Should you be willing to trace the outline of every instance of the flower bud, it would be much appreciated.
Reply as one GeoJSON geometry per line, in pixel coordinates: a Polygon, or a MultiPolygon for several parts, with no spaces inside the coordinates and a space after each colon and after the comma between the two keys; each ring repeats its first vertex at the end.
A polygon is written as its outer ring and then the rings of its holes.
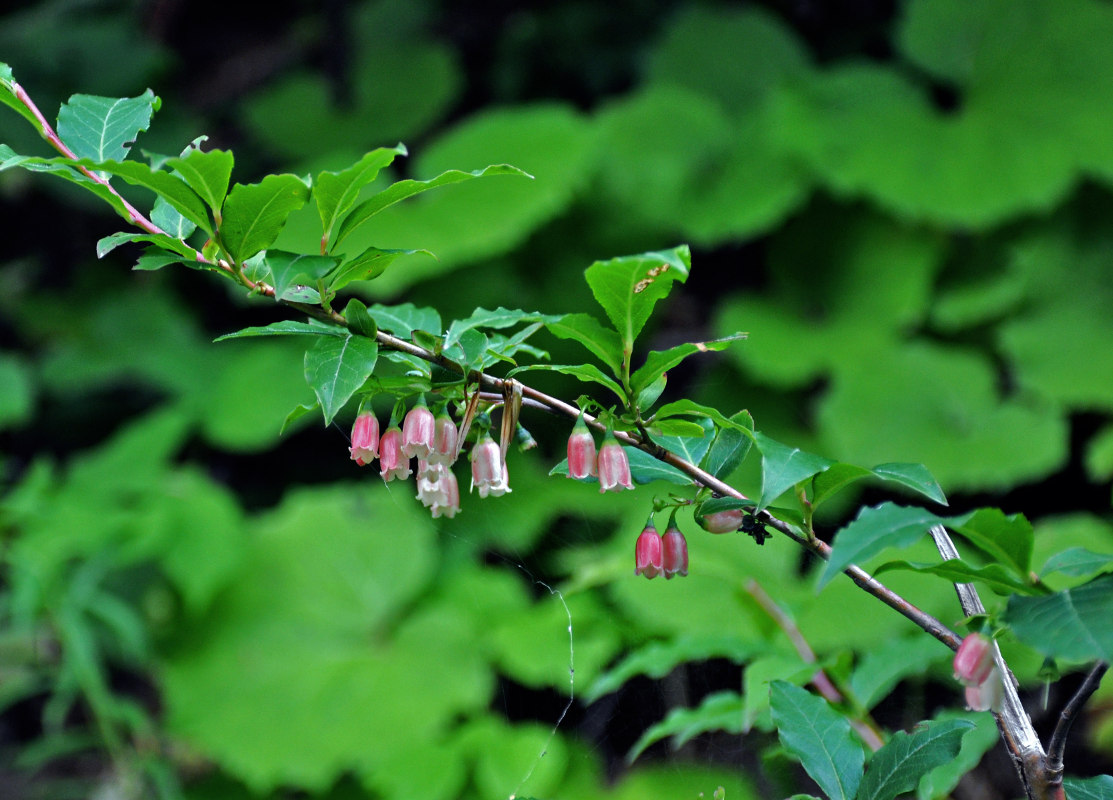
{"type": "Polygon", "coordinates": [[[736,531],[741,527],[745,513],[745,509],[728,509],[703,515],[701,509],[697,509],[694,517],[697,524],[706,531],[716,534],[722,534],[736,531]]]}
{"type": "Polygon", "coordinates": [[[663,572],[666,579],[671,579],[674,575],[687,576],[689,563],[686,539],[672,521],[666,530],[662,538],[663,572]]]}
{"type": "Polygon", "coordinates": [[[402,432],[396,426],[388,429],[380,439],[379,453],[381,471],[381,475],[385,481],[408,478],[411,474],[409,458],[402,453],[402,432]]]}
{"type": "Polygon", "coordinates": [[[596,462],[597,456],[595,442],[591,433],[581,415],[577,420],[567,442],[568,474],[569,478],[582,479],[597,474],[596,462]]]}
{"type": "Polygon", "coordinates": [[[995,648],[992,640],[978,633],[972,633],[963,639],[953,661],[954,677],[966,686],[974,687],[983,684],[995,667],[995,648]]]}
{"type": "Polygon", "coordinates": [[[364,411],[358,414],[352,429],[350,453],[352,459],[362,467],[378,457],[379,438],[379,424],[373,412],[369,411],[364,411]]]}
{"type": "Polygon", "coordinates": [[[628,457],[624,449],[613,436],[607,435],[598,454],[597,464],[600,492],[613,491],[620,491],[624,489],[633,489],[628,457]]]}
{"type": "Polygon", "coordinates": [[[635,549],[636,575],[642,575],[651,579],[662,573],[663,569],[663,563],[662,540],[650,518],[637,540],[635,549]]]}
{"type": "Polygon", "coordinates": [[[999,712],[1003,709],[1004,695],[1004,689],[1000,672],[994,666],[990,671],[988,676],[980,684],[965,687],[965,700],[968,707],[974,711],[990,711],[999,712]]]}
{"type": "Polygon", "coordinates": [[[417,457],[427,459],[433,451],[435,431],[435,419],[422,398],[405,416],[402,429],[402,453],[408,458],[417,457]]]}

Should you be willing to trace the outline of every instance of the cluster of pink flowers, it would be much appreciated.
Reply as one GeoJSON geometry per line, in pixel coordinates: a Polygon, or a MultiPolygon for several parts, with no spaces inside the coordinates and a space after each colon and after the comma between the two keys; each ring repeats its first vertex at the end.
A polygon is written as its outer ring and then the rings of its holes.
{"type": "Polygon", "coordinates": [[[675,523],[674,513],[663,536],[658,534],[651,516],[637,540],[635,550],[635,574],[651,579],[661,574],[668,580],[677,575],[683,577],[688,575],[688,552],[686,539],[675,523]]]}
{"type": "Polygon", "coordinates": [[[597,453],[594,439],[581,414],[578,419],[568,440],[567,450],[568,458],[568,475],[572,478],[581,479],[591,476],[598,477],[601,492],[633,489],[629,461],[624,449],[609,431],[597,453]]]}
{"type": "Polygon", "coordinates": [[[978,633],[972,633],[963,640],[953,660],[954,677],[965,686],[965,697],[967,706],[972,710],[979,711],[989,710],[999,712],[1003,703],[1003,688],[1002,678],[995,662],[996,648],[992,640],[978,633]]]}
{"type": "Polygon", "coordinates": [[[430,510],[434,518],[445,516],[451,518],[459,511],[460,503],[458,482],[451,468],[458,455],[458,429],[446,410],[434,416],[422,399],[406,414],[401,428],[393,424],[380,437],[378,421],[372,411],[366,410],[359,413],[352,429],[350,453],[353,460],[362,467],[376,458],[380,460],[380,473],[384,481],[408,479],[412,475],[411,460],[417,458],[417,498],[430,510]]]}

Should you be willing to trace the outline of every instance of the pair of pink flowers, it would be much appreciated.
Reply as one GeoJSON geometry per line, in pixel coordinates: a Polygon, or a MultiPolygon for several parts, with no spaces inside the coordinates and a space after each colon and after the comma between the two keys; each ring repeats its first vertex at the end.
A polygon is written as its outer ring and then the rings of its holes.
{"type": "Polygon", "coordinates": [[[675,523],[674,514],[663,536],[659,535],[651,516],[637,540],[635,550],[635,574],[644,576],[651,579],[662,573],[668,580],[676,575],[687,576],[689,564],[686,539],[675,523]]]}
{"type": "Polygon", "coordinates": [[[992,640],[978,633],[973,633],[964,638],[957,651],[953,661],[954,676],[965,686],[965,701],[970,710],[981,711],[991,710],[997,712],[1002,710],[1004,689],[1001,674],[996,665],[996,647],[992,640]]]}
{"type": "Polygon", "coordinates": [[[581,414],[576,423],[569,437],[567,447],[569,477],[579,479],[594,476],[598,476],[601,492],[633,489],[629,461],[625,450],[609,431],[597,453],[594,439],[581,414]]]}

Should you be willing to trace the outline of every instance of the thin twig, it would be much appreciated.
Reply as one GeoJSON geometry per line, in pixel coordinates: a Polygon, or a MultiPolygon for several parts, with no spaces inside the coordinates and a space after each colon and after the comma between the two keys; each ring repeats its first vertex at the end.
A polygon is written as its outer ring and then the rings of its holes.
{"type": "Polygon", "coordinates": [[[1047,767],[1049,771],[1061,774],[1063,769],[1063,757],[1067,739],[1072,725],[1079,712],[1098,687],[1104,674],[1108,670],[1109,664],[1103,661],[1094,665],[1081,685],[1060,713],[1059,720],[1049,741],[1047,756],[1047,767]]]}

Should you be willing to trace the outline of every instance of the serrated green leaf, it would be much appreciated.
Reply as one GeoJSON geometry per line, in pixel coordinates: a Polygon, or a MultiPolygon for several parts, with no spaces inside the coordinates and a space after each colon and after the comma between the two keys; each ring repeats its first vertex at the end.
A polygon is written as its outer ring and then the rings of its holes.
{"type": "Polygon", "coordinates": [[[78,158],[88,158],[94,161],[123,161],[139,132],[147,130],[152,116],[161,103],[149,88],[143,95],[132,98],[115,98],[75,94],[61,107],[58,117],[57,131],[59,136],[78,158]]]}
{"type": "Polygon", "coordinates": [[[615,330],[606,328],[594,317],[585,313],[571,313],[547,323],[547,328],[558,338],[575,340],[603,362],[617,378],[621,375],[623,357],[621,339],[615,330]]]}
{"type": "Polygon", "coordinates": [[[678,748],[699,734],[719,730],[734,734],[742,734],[742,698],[737,692],[725,691],[714,693],[705,697],[698,708],[692,709],[682,707],[671,710],[665,719],[646,730],[630,750],[626,757],[627,763],[632,763],[649,746],[667,737],[674,737],[673,748],[678,748]]]}
{"type": "Polygon", "coordinates": [[[1113,777],[1106,775],[1087,779],[1069,778],[1064,778],[1063,785],[1069,800],[1113,800],[1113,777]]]}
{"type": "Polygon", "coordinates": [[[150,214],[150,221],[173,238],[185,241],[197,228],[196,224],[184,216],[178,211],[165,198],[157,196],[150,214]]]}
{"type": "Polygon", "coordinates": [[[605,387],[614,393],[620,400],[625,401],[625,395],[620,385],[605,374],[594,364],[568,365],[532,364],[512,369],[507,374],[507,378],[512,377],[522,372],[536,370],[556,372],[572,376],[583,382],[595,383],[605,387]]]}
{"type": "Polygon", "coordinates": [[[603,308],[619,335],[626,353],[632,353],[634,341],[646,323],[656,302],[668,294],[674,281],[686,282],[690,270],[691,259],[689,248],[683,245],[668,251],[652,252],[595,262],[584,273],[595,298],[603,308]]]}
{"type": "Polygon", "coordinates": [[[984,508],[959,520],[952,519],[948,524],[971,543],[1003,564],[1010,567],[1017,575],[1026,576],[1030,569],[1031,556],[1034,543],[1034,533],[1028,520],[1021,514],[1005,515],[1000,509],[984,508]]]}
{"type": "Polygon", "coordinates": [[[958,559],[953,559],[938,563],[913,563],[901,560],[887,562],[875,568],[873,574],[877,576],[889,571],[896,570],[911,571],[939,576],[952,583],[971,583],[977,581],[983,583],[994,592],[1000,595],[1024,594],[1041,596],[1047,594],[1048,590],[1034,586],[1019,579],[1006,567],[996,562],[982,566],[969,565],[958,559]]]}
{"type": "Polygon", "coordinates": [[[275,240],[285,224],[287,217],[306,202],[310,190],[300,177],[288,174],[267,175],[259,184],[235,184],[223,203],[222,222],[219,232],[221,242],[235,261],[241,263],[270,246],[275,240]]]}
{"type": "Polygon", "coordinates": [[[378,356],[378,345],[376,341],[357,335],[350,334],[340,337],[325,336],[320,338],[305,352],[305,378],[319,400],[326,425],[330,423],[334,417],[373,372],[378,356]]]}
{"type": "Polygon", "coordinates": [[[667,371],[680,363],[689,356],[698,353],[721,351],[734,342],[746,338],[746,334],[738,333],[731,336],[703,342],[682,344],[664,351],[652,351],[648,353],[644,364],[631,375],[631,389],[637,395],[667,371]]]}
{"type": "Polygon", "coordinates": [[[458,363],[465,372],[478,368],[485,358],[489,341],[487,336],[475,328],[470,328],[462,332],[451,348],[442,347],[441,352],[448,358],[458,363]]]}
{"type": "Polygon", "coordinates": [[[362,225],[383,210],[407,198],[435,188],[481,177],[500,175],[515,175],[531,177],[528,173],[510,165],[500,164],[469,172],[458,170],[448,170],[429,180],[413,180],[409,179],[397,182],[356,206],[340,225],[337,231],[334,246],[339,246],[342,242],[362,225]]]}
{"type": "Polygon", "coordinates": [[[762,455],[762,491],[758,506],[759,510],[765,508],[784,492],[796,484],[826,470],[836,462],[831,460],[796,448],[791,448],[776,441],[759,432],[754,432],[755,443],[762,455]]]}
{"type": "Polygon", "coordinates": [[[819,580],[818,587],[822,588],[836,575],[852,564],[866,560],[888,547],[907,547],[927,535],[930,527],[947,521],[921,508],[903,507],[890,502],[874,507],[862,508],[855,520],[837,532],[829,559],[819,580]]]}
{"type": "Polygon", "coordinates": [[[177,172],[180,177],[210,208],[215,218],[219,221],[222,207],[227,194],[232,170],[234,165],[234,156],[231,151],[213,150],[203,151],[198,147],[192,147],[181,156],[168,159],[165,163],[167,167],[177,172]]]}
{"type": "Polygon", "coordinates": [[[322,244],[325,252],[329,251],[333,229],[341,218],[354,204],[362,188],[376,179],[382,169],[391,164],[396,156],[409,154],[402,143],[393,148],[378,148],[365,154],[360,160],[350,167],[340,172],[322,172],[317,175],[314,184],[314,197],[322,224],[323,235],[322,244]]]}
{"type": "Polygon", "coordinates": [[[290,298],[295,287],[300,284],[313,286],[338,265],[339,259],[331,256],[309,255],[272,250],[267,250],[265,258],[265,263],[273,281],[274,295],[276,301],[290,298]]]}
{"type": "Polygon", "coordinates": [[[478,328],[502,329],[513,326],[523,321],[547,323],[558,318],[553,315],[546,315],[535,312],[508,309],[500,307],[492,311],[479,307],[466,319],[453,321],[445,335],[443,348],[448,349],[454,345],[465,331],[478,328]]]}
{"type": "Polygon", "coordinates": [[[771,685],[770,699],[772,715],[782,743],[800,762],[806,771],[832,800],[854,800],[861,780],[865,756],[862,747],[852,735],[849,721],[831,708],[826,701],[784,681],[774,681],[771,685]]]}
{"type": "Polygon", "coordinates": [[[1049,657],[1080,661],[1099,659],[1108,661],[1113,655],[1113,576],[1103,576],[1083,585],[1044,597],[1011,597],[1006,608],[1004,619],[1018,639],[1049,657]]]}
{"type": "Polygon", "coordinates": [[[1041,576],[1054,572],[1059,572],[1073,577],[1092,576],[1109,570],[1113,562],[1113,554],[1098,553],[1082,547],[1072,547],[1055,554],[1047,559],[1040,571],[1041,576]]]}
{"type": "Polygon", "coordinates": [[[327,325],[313,321],[309,322],[302,322],[290,320],[283,320],[264,326],[249,327],[233,333],[222,335],[213,341],[217,342],[237,338],[265,336],[294,335],[321,335],[337,337],[345,337],[349,335],[343,327],[327,325]]]}
{"type": "MultiPolygon", "coordinates": [[[[744,460],[753,446],[753,434],[740,431],[735,427],[725,427],[719,426],[711,447],[698,466],[718,478],[727,478],[744,460]]],[[[729,419],[749,431],[753,430],[753,420],[748,411],[739,411],[729,419]]]]}
{"type": "Polygon", "coordinates": [[[205,208],[200,199],[184,181],[169,173],[154,169],[145,163],[137,161],[97,160],[83,158],[76,164],[98,172],[122,178],[127,183],[149,189],[165,200],[190,221],[207,232],[212,232],[212,226],[205,208]]]}
{"type": "Polygon", "coordinates": [[[914,790],[920,779],[931,770],[954,759],[958,755],[963,736],[975,727],[971,721],[958,719],[942,722],[921,722],[911,734],[900,730],[872,757],[859,790],[858,800],[893,800],[897,795],[914,790]]]}

